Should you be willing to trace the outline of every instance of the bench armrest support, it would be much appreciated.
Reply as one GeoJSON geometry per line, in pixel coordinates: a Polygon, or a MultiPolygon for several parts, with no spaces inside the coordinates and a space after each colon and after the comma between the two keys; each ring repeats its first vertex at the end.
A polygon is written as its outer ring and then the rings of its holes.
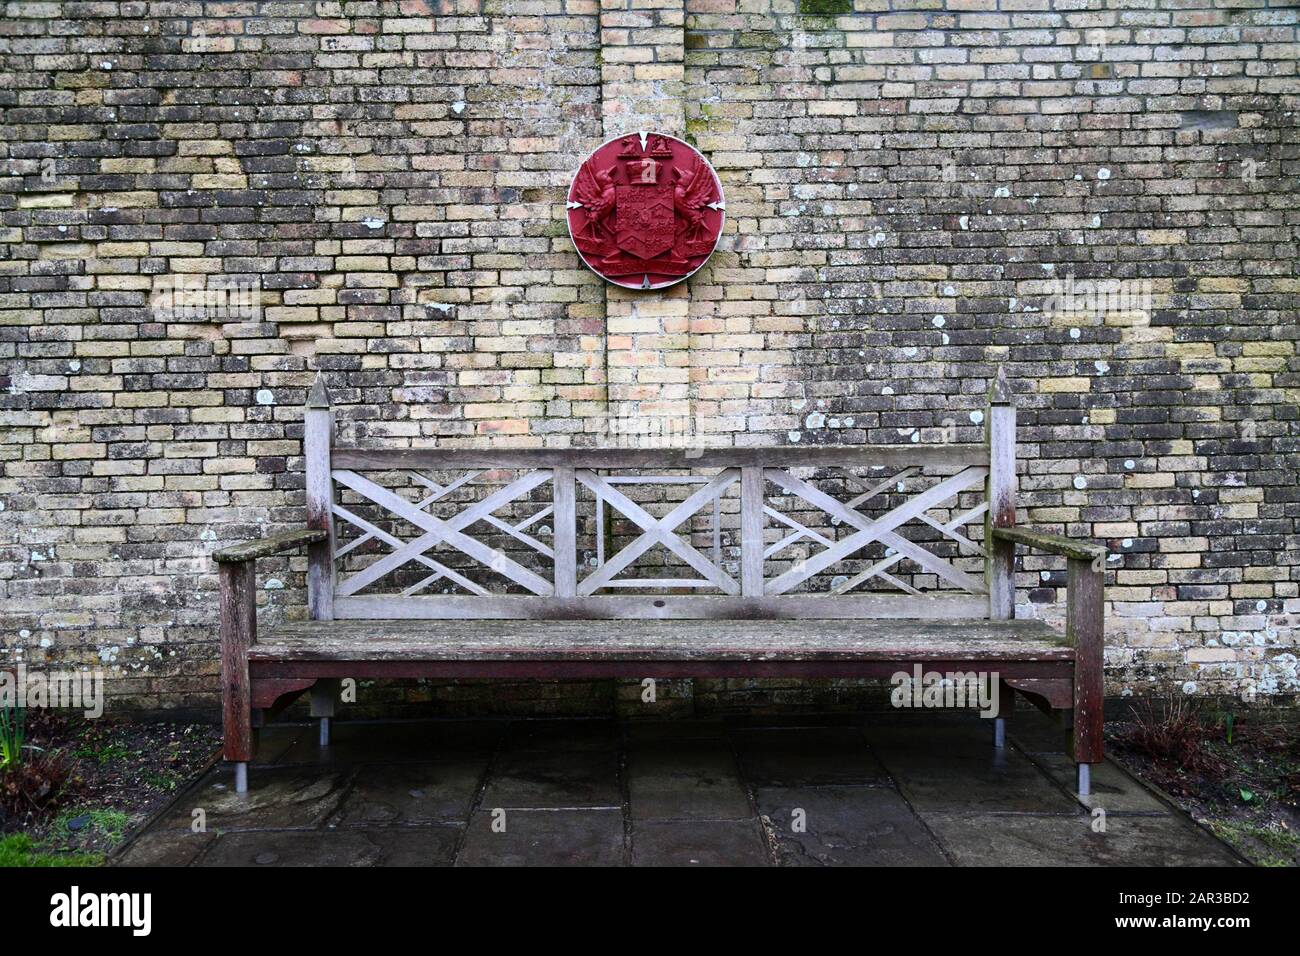
{"type": "Polygon", "coordinates": [[[293,550],[303,545],[325,541],[328,531],[299,529],[227,546],[214,552],[213,557],[219,567],[219,594],[221,665],[223,692],[224,751],[227,760],[242,764],[252,759],[253,747],[251,728],[251,688],[247,659],[248,649],[256,641],[256,596],[255,559],[293,550]]]}
{"type": "Polygon", "coordinates": [[[292,550],[303,545],[325,541],[329,534],[323,530],[298,529],[221,547],[212,554],[213,560],[219,564],[243,562],[292,550]]]}
{"type": "Polygon", "coordinates": [[[1075,649],[1073,756],[1076,762],[1088,764],[1101,761],[1103,753],[1104,580],[1106,547],[1093,543],[1022,528],[993,528],[992,533],[995,540],[1027,546],[1067,557],[1067,586],[1066,637],[1075,649]]]}

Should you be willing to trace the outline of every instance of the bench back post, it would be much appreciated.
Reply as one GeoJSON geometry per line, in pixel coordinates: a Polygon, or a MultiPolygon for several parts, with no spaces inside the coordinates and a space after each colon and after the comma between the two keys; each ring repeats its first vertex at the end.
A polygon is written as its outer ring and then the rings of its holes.
{"type": "Polygon", "coordinates": [[[304,435],[303,442],[305,463],[307,528],[328,531],[327,540],[308,546],[308,609],[313,620],[333,620],[334,579],[333,484],[331,477],[331,449],[334,432],[334,416],[323,375],[319,372],[308,394],[304,415],[304,435]]]}
{"type": "Polygon", "coordinates": [[[989,617],[994,620],[1008,620],[1014,617],[1014,543],[994,540],[989,530],[994,527],[1011,527],[1015,525],[1016,503],[1016,412],[1011,391],[1003,367],[999,366],[990,390],[986,426],[990,462],[986,496],[988,504],[984,542],[988,552],[987,579],[990,603],[989,617]]]}
{"type": "Polygon", "coordinates": [[[758,466],[746,466],[741,469],[741,550],[742,594],[746,597],[762,598],[764,592],[764,551],[763,532],[764,480],[762,468],[758,466]]]}
{"type": "Polygon", "coordinates": [[[554,531],[553,536],[554,570],[554,593],[556,598],[573,598],[577,592],[576,469],[571,466],[557,466],[552,470],[554,531]]]}

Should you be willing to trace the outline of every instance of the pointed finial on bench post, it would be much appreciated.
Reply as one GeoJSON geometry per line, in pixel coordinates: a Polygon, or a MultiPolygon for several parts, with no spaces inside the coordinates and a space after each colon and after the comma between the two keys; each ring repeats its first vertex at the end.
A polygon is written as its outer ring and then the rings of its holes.
{"type": "Polygon", "coordinates": [[[315,379],[309,390],[305,407],[309,409],[328,409],[332,404],[322,371],[318,371],[315,379]]]}
{"type": "Polygon", "coordinates": [[[333,620],[334,567],[333,508],[333,485],[331,471],[332,446],[334,434],[334,414],[323,374],[319,371],[306,399],[304,414],[303,447],[305,471],[306,523],[308,528],[329,531],[329,538],[308,548],[308,606],[311,617],[317,620],[333,620]]]}
{"type": "Polygon", "coordinates": [[[1012,391],[1003,366],[999,364],[989,390],[986,431],[989,453],[989,473],[987,483],[987,498],[989,509],[986,516],[985,541],[989,553],[987,579],[990,601],[990,618],[997,620],[1008,620],[1014,616],[1014,546],[1008,542],[992,541],[990,529],[994,527],[1011,527],[1015,525],[1016,501],[1016,411],[1012,391]]]}

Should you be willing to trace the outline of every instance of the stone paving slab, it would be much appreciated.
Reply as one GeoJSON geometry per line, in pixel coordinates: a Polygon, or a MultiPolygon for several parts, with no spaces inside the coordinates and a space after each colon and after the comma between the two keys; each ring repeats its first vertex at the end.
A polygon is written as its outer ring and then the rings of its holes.
{"type": "Polygon", "coordinates": [[[827,865],[872,866],[948,866],[948,862],[934,839],[898,792],[890,788],[829,787],[821,788],[788,788],[759,790],[756,801],[776,841],[779,861],[786,865],[806,866],[827,865]]]}
{"type": "Polygon", "coordinates": [[[886,771],[867,746],[859,729],[850,727],[804,727],[746,730],[734,733],[743,775],[754,786],[822,786],[881,783],[889,780],[886,771]]]}
{"type": "Polygon", "coordinates": [[[625,839],[623,815],[620,809],[592,809],[588,810],[506,810],[503,814],[481,811],[476,812],[469,822],[463,847],[456,861],[457,866],[617,866],[625,863],[625,839]]]}
{"type": "Polygon", "coordinates": [[[637,866],[767,866],[772,862],[761,826],[755,821],[664,821],[642,823],[634,827],[632,835],[632,863],[637,866]]]}
{"type": "Polygon", "coordinates": [[[343,800],[337,821],[340,826],[365,826],[379,824],[463,823],[469,812],[488,765],[488,756],[447,754],[445,759],[426,763],[363,765],[355,775],[351,788],[343,800]]]}
{"type": "Polygon", "coordinates": [[[619,785],[617,752],[611,750],[589,751],[560,751],[545,750],[503,753],[495,760],[483,800],[486,807],[559,809],[566,808],[617,807],[623,802],[619,785]]]}
{"type": "Polygon", "coordinates": [[[115,863],[129,866],[712,865],[862,866],[1097,865],[1206,866],[1240,863],[1229,849],[1112,763],[1094,769],[1095,797],[1082,802],[1072,793],[1074,765],[1051,741],[1064,740],[1062,732],[1035,713],[1016,712],[1009,747],[993,749],[990,722],[970,715],[928,712],[825,720],[789,717],[778,720],[463,720],[336,724],[333,746],[322,751],[313,725],[278,725],[264,730],[247,795],[235,795],[228,766],[212,768],[125,849],[115,863]],[[1097,832],[1096,807],[1105,809],[1105,832],[1097,832]]]}
{"type": "Polygon", "coordinates": [[[221,835],[203,856],[201,862],[203,866],[347,867],[395,866],[451,866],[459,829],[452,827],[432,827],[397,829],[375,827],[366,830],[248,831],[221,835]]]}
{"type": "Polygon", "coordinates": [[[735,753],[729,742],[712,740],[638,742],[629,746],[627,765],[628,787],[633,819],[639,821],[662,820],[733,820],[752,819],[754,814],[740,774],[735,753]]]}
{"type": "Polygon", "coordinates": [[[156,828],[163,830],[193,830],[198,810],[202,815],[202,821],[208,830],[310,828],[322,825],[341,803],[350,771],[329,768],[265,767],[250,771],[248,794],[235,794],[232,773],[229,767],[219,765],[210,771],[201,786],[189,793],[161,818],[156,828]]]}
{"type": "Polygon", "coordinates": [[[921,816],[958,866],[1138,866],[1183,867],[1240,865],[1235,856],[1217,840],[1195,827],[1190,821],[1174,816],[1131,816],[1107,815],[1104,833],[1093,830],[1097,822],[1088,815],[1062,817],[1053,815],[941,813],[921,816]]]}

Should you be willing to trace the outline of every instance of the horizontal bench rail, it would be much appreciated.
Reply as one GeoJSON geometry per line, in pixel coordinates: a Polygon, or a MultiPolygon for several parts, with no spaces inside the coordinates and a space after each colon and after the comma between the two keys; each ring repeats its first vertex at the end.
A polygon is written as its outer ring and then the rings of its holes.
{"type": "Polygon", "coordinates": [[[550,468],[564,466],[593,469],[624,469],[649,468],[666,470],[755,466],[764,467],[859,467],[875,465],[988,465],[989,453],[986,445],[977,443],[841,446],[793,446],[697,448],[529,448],[525,449],[433,448],[357,448],[332,446],[329,461],[335,469],[368,470],[446,468],[550,468]]]}

